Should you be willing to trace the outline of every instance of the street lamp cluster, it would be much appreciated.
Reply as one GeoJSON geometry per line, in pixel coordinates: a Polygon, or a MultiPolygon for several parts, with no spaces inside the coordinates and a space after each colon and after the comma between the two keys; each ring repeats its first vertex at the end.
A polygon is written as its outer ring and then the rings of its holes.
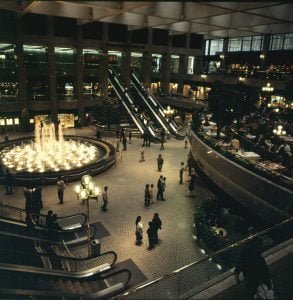
{"type": "Polygon", "coordinates": [[[84,175],[81,179],[81,184],[77,185],[76,185],[74,189],[78,200],[81,200],[87,204],[87,231],[88,251],[88,255],[90,258],[91,254],[91,249],[90,230],[90,223],[89,216],[90,218],[89,209],[89,199],[93,199],[97,201],[98,199],[99,191],[100,193],[99,187],[95,186],[92,180],[92,177],[88,175],[84,175]]]}
{"type": "Polygon", "coordinates": [[[273,131],[273,133],[277,135],[282,136],[286,135],[286,131],[284,129],[283,131],[283,126],[281,125],[279,125],[276,130],[275,128],[273,131]]]}
{"type": "Polygon", "coordinates": [[[267,85],[263,87],[262,86],[262,91],[265,92],[269,92],[270,93],[274,91],[274,87],[272,87],[270,83],[267,83],[267,85]]]}

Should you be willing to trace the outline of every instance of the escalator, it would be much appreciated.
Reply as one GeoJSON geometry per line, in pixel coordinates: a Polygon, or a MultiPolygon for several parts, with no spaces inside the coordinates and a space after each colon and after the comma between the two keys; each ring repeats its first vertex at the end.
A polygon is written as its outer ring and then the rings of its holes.
{"type": "Polygon", "coordinates": [[[15,234],[13,236],[0,232],[0,239],[1,243],[0,254],[0,294],[6,298],[24,296],[47,296],[72,297],[78,295],[87,298],[99,299],[99,297],[109,297],[122,291],[130,280],[131,274],[127,269],[119,270],[114,266],[117,259],[117,254],[111,250],[95,256],[87,257],[73,257],[72,253],[68,251],[71,256],[59,255],[55,250],[61,244],[45,242],[33,237],[29,238],[15,234]],[[21,249],[21,251],[14,249],[21,249]]]}
{"type": "Polygon", "coordinates": [[[147,94],[144,88],[143,89],[142,81],[136,71],[132,69],[131,77],[131,81],[133,88],[133,92],[135,97],[140,103],[149,113],[152,117],[152,118],[160,127],[164,129],[167,134],[170,134],[175,137],[181,139],[183,138],[183,135],[179,135],[178,126],[175,121],[168,119],[165,114],[163,106],[161,105],[151,93],[147,94]]]}
{"type": "Polygon", "coordinates": [[[132,100],[129,96],[129,94],[125,90],[121,84],[111,68],[109,68],[109,81],[115,92],[115,93],[132,119],[142,135],[147,132],[147,129],[145,125],[140,119],[135,109],[135,106],[132,100]]]}
{"type": "Polygon", "coordinates": [[[123,87],[121,79],[119,74],[113,67],[109,67],[109,80],[117,96],[121,101],[127,111],[142,134],[146,134],[151,136],[153,142],[158,142],[159,140],[157,133],[158,133],[158,129],[148,120],[152,120],[148,114],[148,111],[141,107],[133,97],[130,92],[123,87]]]}
{"type": "MultiPolygon", "coordinates": [[[[32,232],[28,231],[25,220],[26,214],[25,210],[20,208],[11,206],[4,204],[0,204],[0,231],[4,231],[8,234],[20,234],[27,237],[34,236],[42,240],[49,240],[52,242],[64,242],[68,248],[69,247],[79,245],[87,242],[87,227],[86,223],[87,219],[86,215],[82,213],[64,217],[58,217],[56,223],[58,225],[58,229],[52,228],[49,229],[46,225],[46,215],[41,214],[36,216],[37,220],[37,224],[32,232]]],[[[90,238],[93,239],[96,234],[96,227],[90,223],[90,238]]]]}
{"type": "Polygon", "coordinates": [[[51,299],[54,297],[59,297],[59,299],[71,298],[78,299],[107,299],[119,293],[125,289],[131,278],[130,270],[124,269],[117,271],[113,271],[101,274],[94,268],[83,271],[69,272],[63,271],[42,269],[37,267],[17,266],[9,264],[0,263],[0,291],[1,297],[5,297],[5,299],[17,297],[19,299],[26,297],[37,297],[38,299],[42,297],[48,297],[51,299]]]}

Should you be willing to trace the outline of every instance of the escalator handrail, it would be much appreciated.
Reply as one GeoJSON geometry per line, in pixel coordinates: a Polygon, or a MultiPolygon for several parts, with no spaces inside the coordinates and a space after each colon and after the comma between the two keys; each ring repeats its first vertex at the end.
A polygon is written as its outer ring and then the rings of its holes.
{"type": "MultiPolygon", "coordinates": [[[[90,260],[104,256],[109,254],[113,254],[114,258],[112,263],[108,265],[112,266],[116,263],[117,259],[117,253],[113,251],[107,251],[101,254],[96,256],[84,257],[71,257],[55,254],[41,253],[43,252],[29,253],[24,251],[14,250],[13,251],[9,250],[9,255],[10,254],[16,254],[30,256],[38,257],[41,256],[58,258],[66,260],[75,261],[85,261],[90,260]]],[[[0,252],[7,252],[8,250],[6,249],[0,248],[0,252]]]]}
{"type": "MultiPolygon", "coordinates": [[[[52,229],[47,228],[49,227],[36,225],[35,228],[36,230],[45,231],[49,232],[49,230],[52,232],[59,233],[57,234],[63,235],[70,234],[84,230],[87,230],[87,225],[84,225],[80,227],[66,230],[60,230],[52,228],[52,229]]],[[[5,222],[4,220],[10,221],[19,224],[14,224],[17,226],[23,226],[27,224],[24,221],[22,222],[18,220],[13,219],[0,216],[0,222],[2,218],[2,221],[5,222]]],[[[97,231],[97,230],[94,224],[90,224],[90,228],[92,228],[90,237],[93,238],[95,235],[97,231]]],[[[23,236],[22,234],[22,237],[29,237],[27,236],[23,236]]]]}
{"type": "MultiPolygon", "coordinates": [[[[72,297],[76,299],[77,295],[72,293],[68,293],[59,291],[37,290],[29,290],[19,289],[15,290],[9,289],[0,289],[1,296],[2,295],[17,295],[38,296],[52,296],[50,297],[56,296],[70,298],[72,297]]],[[[122,269],[118,271],[113,273],[107,274],[107,276],[100,276],[95,280],[104,280],[114,276],[118,274],[125,273],[128,275],[125,281],[120,283],[125,288],[129,282],[132,276],[131,272],[127,269],[122,269]]],[[[83,299],[104,299],[104,297],[100,298],[100,292],[102,291],[97,291],[99,292],[86,293],[78,296],[80,297],[82,296],[83,299]]],[[[96,274],[92,274],[92,277],[96,276],[96,274]]],[[[50,275],[54,276],[55,275],[49,274],[48,273],[49,277],[50,275]]],[[[74,278],[72,279],[77,279],[78,281],[78,278],[74,278]]],[[[12,271],[14,270],[10,270],[8,271],[12,271]]],[[[1,265],[0,268],[1,270],[1,265]]]]}
{"type": "MultiPolygon", "coordinates": [[[[65,216],[57,217],[57,222],[59,218],[60,219],[64,219],[73,217],[78,216],[80,215],[84,217],[84,221],[80,224],[83,225],[85,225],[87,221],[87,215],[84,213],[77,213],[69,216],[65,216]]],[[[1,202],[0,203],[0,207],[5,207],[20,211],[23,213],[26,213],[26,210],[22,208],[17,207],[5,204],[1,202]]],[[[45,218],[46,218],[47,215],[43,214],[39,213],[41,214],[33,214],[37,216],[41,216],[45,218]]]]}

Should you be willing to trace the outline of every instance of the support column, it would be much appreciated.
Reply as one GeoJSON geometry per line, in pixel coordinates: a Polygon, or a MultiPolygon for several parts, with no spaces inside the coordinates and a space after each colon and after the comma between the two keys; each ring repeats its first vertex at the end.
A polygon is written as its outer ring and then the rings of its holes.
{"type": "Polygon", "coordinates": [[[17,73],[19,88],[19,94],[18,98],[20,105],[20,109],[22,110],[24,109],[28,111],[28,101],[27,92],[26,75],[26,71],[24,61],[23,40],[22,25],[22,21],[21,17],[16,16],[16,46],[15,50],[17,67],[17,73]]]}
{"type": "Polygon", "coordinates": [[[152,28],[148,28],[148,39],[147,44],[144,51],[142,61],[142,67],[143,79],[144,83],[143,83],[145,88],[150,88],[151,84],[152,70],[152,48],[153,32],[152,28]]]}
{"type": "Polygon", "coordinates": [[[227,38],[224,38],[223,45],[223,52],[222,50],[223,57],[219,59],[221,59],[221,66],[220,66],[225,72],[226,70],[226,63],[228,51],[228,46],[229,38],[225,37],[227,38]]]}
{"type": "Polygon", "coordinates": [[[54,30],[53,17],[49,16],[47,18],[47,24],[48,46],[48,60],[49,82],[49,95],[51,110],[51,116],[52,122],[57,123],[58,121],[58,106],[57,97],[56,76],[56,65],[55,61],[54,44],[54,30]]]}
{"type": "Polygon", "coordinates": [[[121,66],[122,73],[122,77],[125,87],[130,88],[131,67],[131,54],[130,50],[127,49],[126,51],[122,53],[121,66]]]}
{"type": "Polygon", "coordinates": [[[162,64],[161,79],[162,77],[161,86],[163,94],[169,94],[170,75],[171,59],[171,57],[169,53],[166,53],[162,55],[162,64]]]}
{"type": "Polygon", "coordinates": [[[183,94],[184,82],[184,78],[187,73],[187,56],[183,54],[184,55],[180,55],[179,60],[179,67],[178,84],[178,93],[183,94]]]}
{"type": "Polygon", "coordinates": [[[262,52],[261,54],[265,56],[262,58],[260,58],[260,64],[261,70],[265,70],[267,65],[269,49],[270,45],[271,34],[265,34],[264,37],[263,43],[262,52]]]}
{"type": "Polygon", "coordinates": [[[99,71],[98,70],[99,78],[99,82],[101,94],[103,101],[107,101],[106,100],[108,96],[108,51],[107,47],[108,37],[108,23],[102,23],[103,29],[102,27],[103,32],[102,41],[102,52],[100,56],[99,71]]]}
{"type": "Polygon", "coordinates": [[[83,55],[82,48],[82,26],[77,24],[76,29],[76,86],[76,97],[78,101],[78,113],[80,120],[82,126],[84,126],[84,102],[83,91],[84,71],[83,55]]]}

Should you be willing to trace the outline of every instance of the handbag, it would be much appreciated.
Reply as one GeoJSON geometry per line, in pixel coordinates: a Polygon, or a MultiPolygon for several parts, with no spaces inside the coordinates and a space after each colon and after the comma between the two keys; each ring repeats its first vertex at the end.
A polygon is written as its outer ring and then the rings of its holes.
{"type": "Polygon", "coordinates": [[[270,289],[268,289],[267,285],[263,284],[261,284],[257,289],[257,291],[255,295],[254,296],[255,299],[275,299],[275,297],[273,287],[270,289]]]}

